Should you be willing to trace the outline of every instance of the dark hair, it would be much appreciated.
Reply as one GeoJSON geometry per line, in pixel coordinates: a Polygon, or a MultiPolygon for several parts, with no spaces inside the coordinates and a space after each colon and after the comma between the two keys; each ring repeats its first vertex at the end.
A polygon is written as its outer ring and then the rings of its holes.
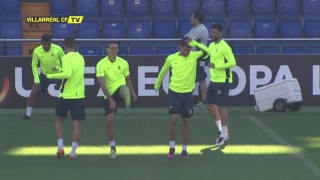
{"type": "Polygon", "coordinates": [[[180,42],[180,46],[182,47],[186,47],[191,48],[191,47],[187,41],[189,40],[193,40],[189,37],[183,37],[180,42]]]}
{"type": "Polygon", "coordinates": [[[64,44],[66,48],[75,48],[76,44],[75,38],[73,37],[66,37],[64,41],[64,44]]]}
{"type": "Polygon", "coordinates": [[[213,23],[211,26],[211,29],[218,29],[221,33],[223,30],[223,28],[221,24],[217,24],[213,23]]]}
{"type": "Polygon", "coordinates": [[[51,35],[47,34],[43,34],[41,38],[41,42],[45,42],[43,41],[50,42],[52,40],[51,37],[51,35]]]}
{"type": "Polygon", "coordinates": [[[200,11],[195,11],[193,14],[193,18],[195,19],[199,19],[197,20],[201,23],[205,22],[204,21],[204,14],[200,11]]]}
{"type": "Polygon", "coordinates": [[[117,41],[112,41],[108,43],[108,47],[110,47],[111,44],[117,44],[119,47],[119,42],[117,41]]]}

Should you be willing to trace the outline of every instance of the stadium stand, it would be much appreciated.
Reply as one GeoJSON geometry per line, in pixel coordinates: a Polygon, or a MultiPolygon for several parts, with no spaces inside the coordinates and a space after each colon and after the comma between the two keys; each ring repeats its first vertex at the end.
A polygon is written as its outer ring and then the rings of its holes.
{"type": "MultiPolygon", "coordinates": [[[[48,0],[39,4],[38,9],[42,7],[49,8],[49,15],[56,16],[84,15],[84,23],[76,26],[62,23],[49,25],[41,24],[25,24],[23,17],[29,15],[23,12],[38,12],[31,8],[34,4],[23,3],[19,0],[2,0],[0,6],[0,35],[1,39],[12,38],[37,38],[38,34],[48,32],[52,34],[53,38],[63,38],[69,35],[73,35],[77,38],[105,38],[109,39],[126,38],[131,38],[135,39],[144,38],[170,39],[183,37],[192,27],[190,23],[191,14],[196,10],[202,10],[205,14],[205,25],[209,28],[212,23],[221,23],[224,28],[224,38],[320,38],[320,0],[213,0],[90,0],[48,0]],[[38,32],[30,35],[31,31],[38,32]]],[[[291,53],[320,53],[320,42],[284,42],[279,41],[273,42],[246,42],[228,41],[236,54],[243,54],[262,53],[266,54],[291,53]]],[[[120,54],[124,55],[129,54],[135,55],[142,54],[166,54],[174,52],[178,49],[177,42],[164,42],[121,42],[120,54]]],[[[31,44],[26,50],[25,43],[0,42],[0,55],[20,55],[22,48],[24,55],[30,55],[31,44]]],[[[98,43],[86,42],[80,42],[77,50],[87,55],[106,55],[105,42],[98,43]]],[[[35,43],[31,46],[39,45],[35,43]]]]}

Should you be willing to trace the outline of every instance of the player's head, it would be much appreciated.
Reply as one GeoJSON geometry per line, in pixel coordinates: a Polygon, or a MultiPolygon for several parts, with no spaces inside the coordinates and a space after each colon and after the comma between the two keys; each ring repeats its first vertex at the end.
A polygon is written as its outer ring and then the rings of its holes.
{"type": "Polygon", "coordinates": [[[190,54],[191,46],[190,47],[189,42],[190,42],[193,40],[189,37],[185,37],[181,39],[180,46],[180,55],[184,56],[188,56],[190,54]]]}
{"type": "Polygon", "coordinates": [[[110,56],[117,56],[119,51],[119,43],[116,41],[111,41],[108,45],[108,47],[106,49],[109,57],[110,56]]]}
{"type": "Polygon", "coordinates": [[[47,34],[43,34],[41,38],[41,43],[44,50],[45,51],[49,51],[51,48],[51,35],[47,34]]]}
{"type": "Polygon", "coordinates": [[[221,24],[213,24],[212,23],[210,32],[211,40],[214,41],[218,41],[220,40],[222,36],[223,28],[221,24]]]}
{"type": "Polygon", "coordinates": [[[190,20],[192,25],[195,26],[196,26],[203,23],[204,19],[204,14],[200,11],[195,11],[192,15],[190,20]]]}
{"type": "Polygon", "coordinates": [[[64,45],[65,49],[75,49],[76,43],[76,41],[74,37],[66,37],[64,41],[64,45]]]}

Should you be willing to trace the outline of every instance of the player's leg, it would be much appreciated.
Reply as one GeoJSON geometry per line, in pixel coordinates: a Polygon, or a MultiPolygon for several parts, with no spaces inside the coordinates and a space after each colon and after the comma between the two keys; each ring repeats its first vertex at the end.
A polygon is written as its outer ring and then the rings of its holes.
{"type": "Polygon", "coordinates": [[[130,107],[131,105],[131,97],[130,88],[129,90],[128,86],[124,85],[125,86],[121,86],[119,89],[119,91],[121,99],[123,99],[125,103],[126,107],[130,107]]]}
{"type": "Polygon", "coordinates": [[[176,129],[177,118],[180,110],[180,101],[178,95],[178,93],[174,92],[169,89],[168,94],[168,102],[169,120],[169,141],[170,147],[168,155],[168,158],[172,158],[174,157],[175,149],[176,129]]]}
{"type": "Polygon", "coordinates": [[[220,146],[223,145],[229,141],[228,132],[228,127],[227,129],[228,123],[228,114],[226,109],[229,93],[229,83],[227,82],[225,83],[219,83],[217,87],[219,94],[217,97],[217,100],[216,105],[218,110],[221,117],[222,129],[221,134],[216,144],[216,145],[220,146]]]}
{"type": "Polygon", "coordinates": [[[219,137],[220,136],[222,129],[221,118],[218,110],[216,104],[216,100],[217,94],[216,85],[214,83],[210,82],[210,85],[209,83],[206,99],[206,103],[207,109],[212,118],[214,119],[217,125],[219,133],[219,137]]]}
{"type": "Polygon", "coordinates": [[[107,126],[107,135],[110,147],[110,157],[112,158],[116,158],[116,144],[115,140],[114,123],[115,117],[116,115],[119,102],[119,100],[116,96],[119,92],[120,91],[116,91],[113,97],[116,102],[117,106],[115,110],[112,111],[110,108],[110,104],[108,99],[105,99],[104,102],[104,108],[106,120],[107,126]]]}
{"type": "Polygon", "coordinates": [[[57,157],[64,155],[64,151],[63,134],[63,121],[67,114],[69,110],[69,103],[67,100],[60,98],[59,99],[56,108],[56,114],[55,112],[56,117],[55,124],[56,135],[58,147],[57,157]]]}
{"type": "Polygon", "coordinates": [[[31,117],[32,112],[34,105],[36,101],[37,95],[38,97],[39,92],[45,92],[47,89],[49,85],[46,78],[44,74],[41,73],[39,76],[40,80],[39,86],[32,89],[27,102],[27,107],[25,117],[24,115],[23,119],[30,119],[31,117]]]}
{"type": "Polygon", "coordinates": [[[191,117],[193,114],[193,97],[192,93],[186,93],[182,95],[181,94],[181,99],[180,99],[182,103],[181,102],[180,112],[182,119],[183,127],[183,131],[182,136],[183,136],[181,157],[184,158],[189,158],[189,156],[187,152],[187,147],[189,142],[190,130],[190,121],[191,117]]]}
{"type": "Polygon", "coordinates": [[[71,107],[71,116],[73,123],[73,127],[72,144],[72,148],[70,154],[70,159],[75,159],[77,158],[76,151],[77,148],[80,140],[81,130],[81,121],[85,120],[85,110],[84,99],[72,99],[71,101],[70,99],[71,107]]]}
{"type": "Polygon", "coordinates": [[[207,91],[207,84],[205,80],[207,76],[206,72],[205,71],[204,67],[198,64],[197,69],[197,82],[199,82],[201,96],[201,100],[193,107],[197,108],[201,108],[205,106],[205,103],[207,91]]]}

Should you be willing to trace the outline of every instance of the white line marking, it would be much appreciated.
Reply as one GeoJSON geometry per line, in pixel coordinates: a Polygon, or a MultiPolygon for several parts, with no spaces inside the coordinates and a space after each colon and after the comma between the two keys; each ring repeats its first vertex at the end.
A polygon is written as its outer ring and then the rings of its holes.
{"type": "MultiPolygon", "coordinates": [[[[254,117],[251,116],[250,119],[251,121],[266,133],[275,140],[282,145],[287,146],[290,148],[293,148],[293,146],[286,141],[270,128],[266,125],[260,120],[258,118],[254,117]]],[[[304,164],[318,176],[320,177],[320,168],[315,164],[308,158],[302,153],[298,153],[293,154],[304,164]]]]}

